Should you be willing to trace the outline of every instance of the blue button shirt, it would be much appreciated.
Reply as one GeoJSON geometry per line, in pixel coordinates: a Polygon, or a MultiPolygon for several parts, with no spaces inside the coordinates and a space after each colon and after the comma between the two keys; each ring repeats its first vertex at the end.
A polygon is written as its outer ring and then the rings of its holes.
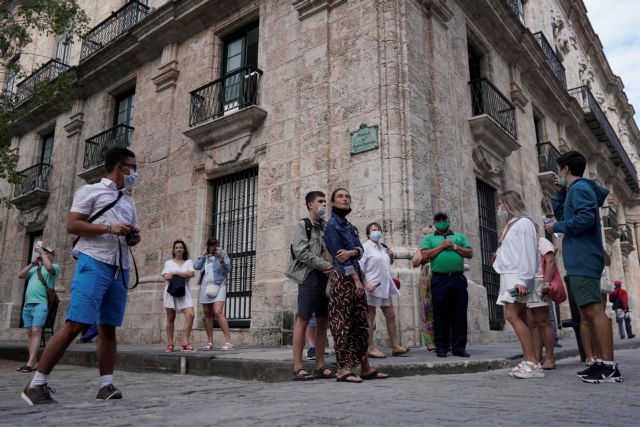
{"type": "Polygon", "coordinates": [[[226,251],[220,249],[222,252],[223,261],[221,262],[215,257],[211,255],[201,256],[195,261],[194,266],[195,270],[202,270],[198,284],[201,285],[205,274],[205,268],[204,270],[205,263],[213,263],[212,267],[214,278],[213,278],[215,283],[222,283],[226,278],[231,269],[230,259],[226,251]]]}
{"type": "Polygon", "coordinates": [[[358,260],[362,255],[364,251],[360,241],[357,229],[343,217],[333,213],[325,228],[324,238],[327,249],[333,258],[333,266],[340,271],[346,276],[351,276],[356,275],[358,260]],[[335,256],[340,249],[347,250],[358,249],[359,253],[357,257],[352,257],[341,263],[335,256]]]}

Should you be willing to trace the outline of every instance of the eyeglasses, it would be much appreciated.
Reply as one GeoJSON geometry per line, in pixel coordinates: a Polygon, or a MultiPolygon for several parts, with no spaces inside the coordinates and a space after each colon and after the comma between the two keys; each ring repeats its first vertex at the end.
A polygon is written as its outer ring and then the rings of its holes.
{"type": "Polygon", "coordinates": [[[135,171],[137,171],[137,164],[132,164],[124,163],[120,163],[124,166],[126,166],[134,170],[135,171]]]}

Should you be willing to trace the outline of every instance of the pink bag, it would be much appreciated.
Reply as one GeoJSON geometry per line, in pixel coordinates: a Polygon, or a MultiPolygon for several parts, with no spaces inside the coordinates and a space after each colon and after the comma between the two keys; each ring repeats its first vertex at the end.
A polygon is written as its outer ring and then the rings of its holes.
{"type": "MultiPolygon", "coordinates": [[[[559,271],[556,264],[554,266],[554,270],[552,278],[550,283],[549,296],[555,303],[560,304],[566,300],[567,296],[563,282],[559,271]]],[[[544,258],[545,257],[541,257],[541,262],[542,266],[543,274],[545,274],[546,266],[546,262],[544,258]]]]}

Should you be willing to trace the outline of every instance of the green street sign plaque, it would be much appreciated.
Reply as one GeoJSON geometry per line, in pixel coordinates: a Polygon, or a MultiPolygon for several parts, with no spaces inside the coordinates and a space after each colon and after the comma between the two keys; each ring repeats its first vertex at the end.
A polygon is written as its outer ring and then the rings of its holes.
{"type": "Polygon", "coordinates": [[[379,148],[378,139],[378,125],[369,126],[365,124],[361,124],[358,130],[350,133],[351,154],[356,154],[371,150],[377,149],[379,148]]]}

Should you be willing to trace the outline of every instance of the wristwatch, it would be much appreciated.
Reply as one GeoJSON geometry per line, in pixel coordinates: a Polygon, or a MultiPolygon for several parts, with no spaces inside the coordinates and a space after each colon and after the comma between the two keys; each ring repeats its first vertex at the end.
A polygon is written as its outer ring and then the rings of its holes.
{"type": "Polygon", "coordinates": [[[458,246],[454,244],[453,249],[455,251],[459,250],[458,249],[458,246]]]}

